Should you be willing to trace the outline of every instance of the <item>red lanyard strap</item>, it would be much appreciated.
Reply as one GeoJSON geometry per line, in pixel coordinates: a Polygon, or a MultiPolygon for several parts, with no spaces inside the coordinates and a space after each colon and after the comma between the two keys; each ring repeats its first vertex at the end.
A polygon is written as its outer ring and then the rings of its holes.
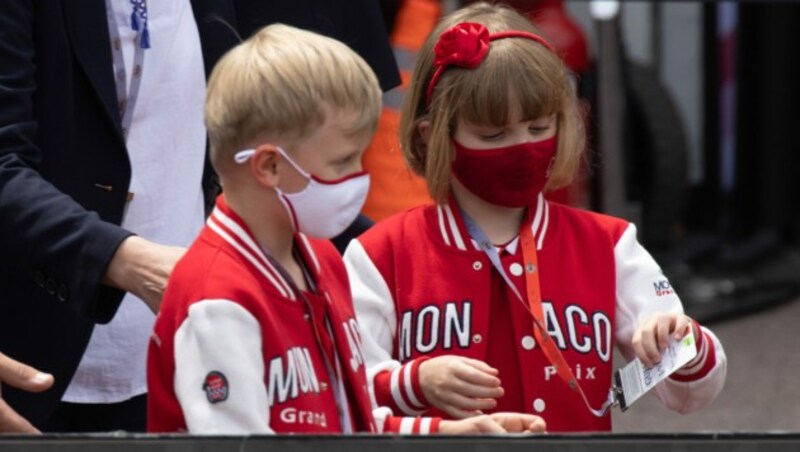
{"type": "Polygon", "coordinates": [[[617,388],[611,388],[607,399],[599,410],[593,408],[561,352],[547,331],[542,305],[540,282],[538,274],[538,258],[536,250],[536,243],[532,233],[530,215],[526,215],[520,231],[520,246],[522,250],[527,297],[523,297],[508,276],[501,264],[499,254],[494,245],[471,217],[462,210],[462,216],[470,236],[477,242],[511,290],[532,316],[534,336],[541,347],[544,354],[555,370],[558,376],[574,391],[579,394],[592,414],[598,417],[604,417],[612,407],[617,404],[617,388]]]}

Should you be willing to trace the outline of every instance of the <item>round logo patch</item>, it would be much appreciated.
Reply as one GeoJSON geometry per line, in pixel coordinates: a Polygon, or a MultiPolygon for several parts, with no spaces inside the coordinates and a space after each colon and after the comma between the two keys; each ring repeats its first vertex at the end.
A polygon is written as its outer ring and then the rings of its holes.
{"type": "Polygon", "coordinates": [[[212,371],[207,374],[204,381],[203,388],[206,393],[208,401],[213,404],[221,402],[227,399],[228,397],[229,388],[227,379],[224,374],[218,371],[212,371]]]}

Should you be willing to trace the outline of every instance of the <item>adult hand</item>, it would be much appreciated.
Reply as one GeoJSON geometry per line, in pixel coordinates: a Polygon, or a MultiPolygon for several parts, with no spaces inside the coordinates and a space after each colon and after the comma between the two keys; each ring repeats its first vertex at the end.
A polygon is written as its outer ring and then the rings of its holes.
{"type": "Polygon", "coordinates": [[[186,250],[186,248],[161,245],[136,236],[130,236],[122,242],[114,255],[106,272],[104,283],[132,293],[144,301],[154,313],[158,313],[163,295],[169,277],[177,261],[182,257],[186,250]]]}
{"type": "MultiPolygon", "coordinates": [[[[52,375],[41,372],[31,367],[16,361],[0,353],[0,384],[6,384],[24,390],[32,392],[40,392],[49,388],[54,382],[52,375]]],[[[0,398],[0,433],[40,433],[37,429],[5,403],[1,396],[0,398]]]]}
{"type": "Polygon", "coordinates": [[[430,405],[457,419],[466,418],[481,414],[481,410],[488,410],[494,408],[497,403],[495,399],[501,397],[504,393],[497,371],[482,361],[453,355],[446,355],[427,360],[420,364],[419,371],[419,379],[421,388],[425,397],[430,405]]]}
{"type": "Polygon", "coordinates": [[[546,430],[546,422],[539,416],[525,413],[509,412],[499,412],[488,415],[505,430],[510,433],[544,433],[546,430]]]}
{"type": "MultiPolygon", "coordinates": [[[[671,337],[678,341],[688,334],[694,327],[694,323],[687,315],[676,313],[660,312],[652,315],[635,331],[632,342],[636,355],[647,368],[651,367],[661,361],[661,355],[668,345],[671,337]]],[[[694,331],[696,338],[699,331],[694,331]]]]}

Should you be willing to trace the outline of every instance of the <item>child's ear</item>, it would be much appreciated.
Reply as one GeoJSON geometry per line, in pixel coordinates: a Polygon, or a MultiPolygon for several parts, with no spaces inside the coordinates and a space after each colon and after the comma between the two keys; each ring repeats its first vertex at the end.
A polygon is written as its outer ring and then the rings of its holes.
{"type": "Polygon", "coordinates": [[[417,130],[423,143],[427,146],[429,144],[431,128],[431,122],[428,120],[421,120],[417,125],[417,130]]]}
{"type": "Polygon", "coordinates": [[[251,172],[259,183],[263,186],[273,188],[277,186],[280,179],[277,167],[280,156],[276,146],[269,144],[264,144],[257,147],[253,156],[249,162],[251,172]]]}

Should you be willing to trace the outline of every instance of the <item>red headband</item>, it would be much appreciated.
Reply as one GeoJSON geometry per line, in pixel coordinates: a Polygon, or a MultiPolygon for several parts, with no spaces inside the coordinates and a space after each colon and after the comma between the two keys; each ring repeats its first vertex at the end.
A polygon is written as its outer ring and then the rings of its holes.
{"type": "Polygon", "coordinates": [[[441,75],[448,66],[454,65],[464,68],[473,69],[479,66],[488,52],[490,41],[506,38],[516,37],[530,39],[541,44],[551,51],[554,51],[550,43],[540,36],[530,32],[511,30],[490,34],[487,28],[483,25],[478,23],[465,22],[457,24],[443,32],[440,36],[434,48],[434,63],[435,71],[430,81],[427,91],[426,103],[429,104],[433,90],[441,75]]]}

